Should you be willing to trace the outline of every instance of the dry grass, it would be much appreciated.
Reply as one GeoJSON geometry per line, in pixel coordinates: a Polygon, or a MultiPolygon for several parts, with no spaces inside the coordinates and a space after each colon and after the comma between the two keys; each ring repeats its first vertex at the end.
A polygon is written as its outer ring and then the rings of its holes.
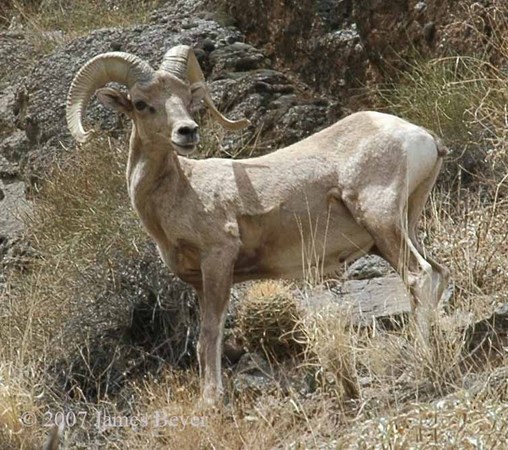
{"type": "MultiPolygon", "coordinates": [[[[15,348],[15,343],[21,341],[30,346],[32,351],[44,348],[49,340],[58,335],[60,325],[68,320],[76,310],[70,300],[76,297],[79,277],[96,264],[111,266],[118,252],[127,257],[135,257],[139,246],[143,245],[146,238],[130,208],[125,186],[124,174],[126,159],[125,147],[116,145],[106,140],[98,140],[91,144],[80,148],[53,170],[53,175],[39,194],[33,216],[26,219],[29,230],[27,237],[33,246],[35,257],[28,269],[30,274],[22,272],[13,274],[5,301],[9,303],[9,315],[0,328],[0,339],[5,342],[14,341],[10,347],[15,348]]],[[[93,292],[101,289],[100,278],[95,278],[97,284],[88,286],[87,296],[93,296],[93,292]]]]}
{"type": "Polygon", "coordinates": [[[390,85],[380,88],[378,94],[384,107],[389,111],[434,131],[445,138],[446,144],[452,151],[444,170],[445,178],[448,183],[460,186],[475,177],[482,181],[494,182],[506,172],[508,111],[505,109],[508,96],[506,89],[506,76],[501,69],[482,59],[466,56],[457,56],[425,61],[415,61],[408,71],[401,74],[395,85],[390,85]]]}
{"type": "MultiPolygon", "coordinates": [[[[297,290],[275,281],[252,285],[239,307],[236,333],[245,346],[269,359],[271,375],[266,381],[268,388],[249,396],[234,392],[235,368],[225,371],[228,405],[212,411],[199,406],[199,381],[194,364],[187,370],[168,369],[162,362],[158,371],[145,373],[143,363],[151,347],[135,354],[136,372],[118,364],[123,380],[116,390],[91,397],[84,394],[83,385],[97,383],[99,392],[119,360],[135,361],[120,349],[133,347],[132,343],[112,341],[111,360],[93,351],[102,344],[110,346],[107,335],[83,336],[80,383],[75,383],[73,396],[51,378],[57,353],[66,349],[61,330],[74,326],[79,339],[81,306],[105,288],[106,277],[121,285],[126,281],[115,276],[122,261],[139,259],[146,239],[130,208],[124,186],[125,146],[102,138],[69,154],[38,194],[35,215],[29,223],[29,237],[37,257],[23,272],[12,272],[7,291],[1,295],[0,343],[0,449],[37,448],[47,430],[43,424],[48,412],[66,411],[84,419],[82,425],[68,425],[63,439],[69,448],[258,448],[502,448],[507,447],[508,399],[506,335],[499,337],[505,345],[472,357],[464,326],[490,314],[504,300],[508,276],[508,221],[506,174],[508,170],[506,74],[479,57],[458,57],[415,63],[413,70],[400,75],[399,84],[383,88],[379,99],[389,109],[441,133],[454,152],[446,162],[448,176],[433,193],[420,231],[427,249],[450,268],[455,288],[452,301],[438,317],[429,350],[418,345],[411,325],[397,331],[351,327],[348,315],[332,310],[302,311],[297,290]],[[465,166],[462,151],[480,155],[481,166],[465,166]],[[26,412],[35,414],[37,426],[22,426],[18,419],[26,412]],[[457,178],[457,160],[463,165],[457,178]]],[[[216,151],[224,137],[214,128],[203,137],[216,151]]],[[[136,319],[139,326],[150,322],[155,310],[149,309],[136,319]]],[[[169,333],[174,322],[163,320],[154,332],[169,333]]],[[[114,315],[108,319],[113,331],[120,320],[114,315]]],[[[189,302],[182,294],[179,307],[189,302]]],[[[139,270],[128,279],[143,276],[139,270]]],[[[99,304],[101,311],[110,306],[99,304]]]]}
{"type": "Polygon", "coordinates": [[[89,0],[85,1],[75,0],[68,1],[56,0],[9,0],[0,6],[0,29],[9,27],[14,31],[23,31],[33,42],[36,48],[42,53],[48,53],[58,44],[75,38],[95,29],[110,27],[120,27],[147,22],[149,15],[161,1],[159,0],[89,0]]]}

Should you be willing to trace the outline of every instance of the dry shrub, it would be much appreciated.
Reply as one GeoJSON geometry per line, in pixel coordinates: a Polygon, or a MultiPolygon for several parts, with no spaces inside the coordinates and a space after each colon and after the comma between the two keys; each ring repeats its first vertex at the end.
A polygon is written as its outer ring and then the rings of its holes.
{"type": "Polygon", "coordinates": [[[149,381],[135,387],[135,415],[153,418],[162,413],[170,417],[179,417],[188,421],[186,427],[176,420],[176,427],[149,427],[148,431],[139,431],[128,429],[122,441],[123,448],[212,448],[227,449],[254,448],[264,449],[285,447],[292,444],[297,448],[314,447],[327,441],[320,435],[333,429],[338,423],[338,413],[333,403],[326,399],[304,399],[297,395],[264,394],[253,404],[239,400],[222,408],[207,408],[199,404],[199,378],[191,372],[183,374],[170,372],[162,379],[149,381]],[[192,417],[196,417],[196,426],[191,426],[192,417]]]}
{"type": "Polygon", "coordinates": [[[356,448],[361,449],[384,448],[398,449],[417,448],[505,448],[508,444],[508,407],[504,402],[494,401],[483,402],[468,398],[466,393],[462,398],[458,395],[429,404],[411,404],[394,412],[391,416],[384,414],[363,423],[338,439],[338,448],[356,448]]]}
{"type": "Polygon", "coordinates": [[[0,23],[7,24],[13,16],[18,16],[22,25],[31,30],[39,32],[59,30],[73,37],[91,30],[105,27],[126,26],[133,23],[146,21],[149,15],[161,1],[157,0],[108,0],[104,1],[96,0],[83,1],[77,0],[66,1],[56,0],[9,0],[0,10],[2,17],[0,23]]]}
{"type": "MultiPolygon", "coordinates": [[[[27,360],[23,361],[24,366],[18,367],[13,363],[4,362],[0,360],[0,449],[9,448],[15,449],[28,448],[34,448],[41,431],[37,425],[37,420],[40,414],[39,408],[36,404],[36,396],[40,393],[35,390],[42,388],[36,384],[37,376],[27,360]],[[23,418],[24,423],[19,419],[23,418]]],[[[4,355],[0,354],[3,360],[4,355]]]]}
{"type": "Polygon", "coordinates": [[[146,239],[131,210],[126,193],[124,172],[126,153],[122,148],[104,140],[76,149],[60,166],[56,167],[38,196],[33,215],[29,219],[27,237],[33,246],[36,257],[27,272],[11,273],[10,287],[4,301],[9,303],[9,321],[0,321],[0,338],[16,348],[16,342],[29,341],[33,352],[43,348],[75,311],[76,301],[83,303],[83,298],[77,299],[79,295],[79,278],[91,267],[102,264],[104,268],[100,276],[95,278],[96,284],[89,284],[82,296],[89,298],[100,292],[103,286],[99,281],[107,277],[108,269],[118,257],[135,257],[146,239]]]}
{"type": "Polygon", "coordinates": [[[238,308],[238,323],[237,328],[241,339],[248,350],[266,355],[271,360],[298,356],[306,349],[305,331],[302,327],[302,310],[289,285],[270,280],[253,284],[248,289],[238,308]]]}
{"type": "MultiPolygon", "coordinates": [[[[473,186],[486,183],[494,188],[507,171],[508,113],[506,106],[508,99],[506,87],[508,79],[506,68],[508,61],[508,51],[506,44],[508,37],[508,23],[505,1],[495,0],[484,6],[471,1],[457,7],[461,10],[456,16],[466,20],[449,24],[451,36],[461,36],[470,41],[465,45],[478,51],[467,55],[451,55],[435,59],[425,60],[418,56],[406,65],[406,70],[400,71],[392,82],[378,89],[377,95],[381,105],[390,111],[432,130],[441,135],[452,152],[445,165],[445,178],[447,182],[468,183],[474,181],[473,186]],[[456,28],[463,31],[455,33],[456,28]]],[[[461,42],[455,46],[461,48],[461,42]]]]}
{"type": "Polygon", "coordinates": [[[504,107],[507,101],[506,90],[507,77],[501,70],[483,59],[466,56],[457,56],[423,61],[415,61],[407,72],[401,72],[395,85],[382,87],[378,92],[382,102],[389,111],[434,131],[440,135],[452,151],[444,167],[445,176],[448,183],[471,181],[471,175],[477,174],[486,179],[498,177],[506,168],[507,113],[504,107]]]}
{"type": "MultiPolygon", "coordinates": [[[[487,184],[477,191],[470,191],[468,196],[461,192],[438,192],[433,196],[427,222],[427,233],[433,237],[428,245],[432,253],[450,269],[455,287],[453,306],[473,313],[478,318],[482,318],[489,314],[504,300],[503,293],[508,282],[508,273],[506,269],[508,261],[508,230],[506,226],[508,219],[508,211],[505,198],[501,198],[496,187],[487,184]]],[[[497,185],[503,190],[504,180],[497,185]]]]}
{"type": "Polygon", "coordinates": [[[309,314],[305,319],[304,329],[308,343],[305,364],[311,368],[315,381],[319,387],[325,391],[331,391],[339,398],[343,397],[340,385],[348,398],[359,398],[360,392],[357,377],[356,363],[358,339],[358,334],[350,325],[350,316],[344,311],[326,310],[309,314]]]}

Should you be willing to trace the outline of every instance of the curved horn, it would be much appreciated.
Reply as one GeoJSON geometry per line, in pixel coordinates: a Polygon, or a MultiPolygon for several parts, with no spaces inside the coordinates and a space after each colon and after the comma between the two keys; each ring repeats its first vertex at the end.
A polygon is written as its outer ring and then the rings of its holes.
{"type": "Polygon", "coordinates": [[[92,131],[85,132],[82,125],[82,116],[90,99],[96,90],[109,82],[117,82],[125,85],[129,88],[138,81],[148,80],[153,77],[154,71],[149,64],[136,56],[122,52],[109,52],[97,56],[88,61],[78,72],[73,80],[68,94],[67,101],[66,115],[68,128],[75,139],[79,142],[85,142],[90,138],[92,131]]]}
{"type": "Polygon", "coordinates": [[[250,121],[246,119],[242,119],[234,121],[228,119],[219,112],[215,106],[210,96],[205,84],[205,79],[194,52],[190,46],[184,45],[180,45],[174,47],[165,53],[160,69],[168,72],[174,75],[184,81],[188,80],[191,84],[199,82],[203,83],[204,91],[204,99],[205,103],[214,117],[221,125],[230,130],[237,130],[250,125],[250,121]]]}

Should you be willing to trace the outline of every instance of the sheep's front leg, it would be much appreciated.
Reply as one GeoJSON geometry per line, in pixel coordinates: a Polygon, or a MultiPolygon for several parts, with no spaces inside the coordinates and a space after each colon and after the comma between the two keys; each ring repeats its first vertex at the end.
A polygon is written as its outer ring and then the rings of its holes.
{"type": "Polygon", "coordinates": [[[203,383],[203,399],[206,404],[215,404],[222,394],[221,367],[221,351],[225,317],[229,300],[233,274],[234,261],[236,257],[236,251],[221,248],[208,253],[202,262],[201,267],[203,279],[202,289],[198,294],[200,306],[201,326],[198,344],[198,355],[201,378],[203,383]]]}

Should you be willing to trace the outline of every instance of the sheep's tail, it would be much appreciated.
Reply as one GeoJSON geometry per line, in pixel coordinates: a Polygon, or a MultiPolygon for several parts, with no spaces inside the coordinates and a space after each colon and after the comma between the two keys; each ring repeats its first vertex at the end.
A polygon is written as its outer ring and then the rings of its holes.
{"type": "Polygon", "coordinates": [[[426,129],[426,130],[433,138],[435,142],[437,151],[439,157],[444,157],[448,155],[449,151],[449,150],[445,145],[442,140],[437,134],[430,130],[426,129]]]}

